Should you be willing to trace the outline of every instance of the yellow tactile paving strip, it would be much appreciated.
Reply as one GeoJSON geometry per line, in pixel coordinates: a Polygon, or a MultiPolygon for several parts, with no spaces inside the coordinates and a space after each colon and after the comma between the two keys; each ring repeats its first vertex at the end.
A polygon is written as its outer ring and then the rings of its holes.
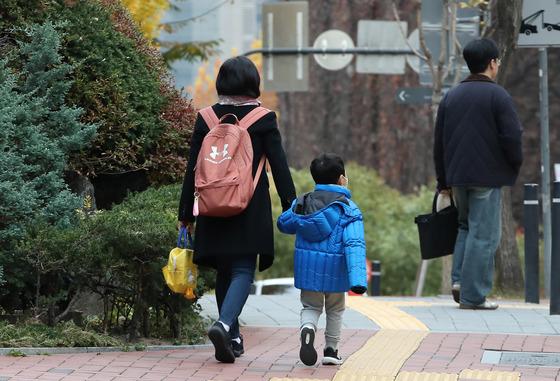
{"type": "Polygon", "coordinates": [[[395,306],[396,302],[377,301],[370,298],[360,297],[348,297],[346,301],[347,306],[361,313],[376,323],[381,329],[402,330],[408,330],[429,331],[428,327],[415,317],[401,310],[395,306]]]}
{"type": "Polygon", "coordinates": [[[347,359],[335,376],[333,380],[338,381],[378,380],[385,376],[388,380],[394,380],[403,364],[418,347],[428,332],[407,330],[381,330],[369,340],[362,348],[347,359]]]}
{"type": "Polygon", "coordinates": [[[459,379],[468,379],[484,381],[520,381],[520,372],[503,372],[497,371],[477,370],[473,370],[467,369],[462,371],[459,375],[459,379]]]}
{"type": "Polygon", "coordinates": [[[456,374],[437,373],[419,372],[400,372],[394,381],[458,381],[458,375],[456,374]]]}
{"type": "MultiPolygon", "coordinates": [[[[367,341],[365,345],[346,360],[334,377],[332,381],[459,381],[463,379],[483,381],[519,381],[521,375],[517,372],[507,372],[465,369],[459,374],[418,372],[399,372],[402,366],[406,361],[418,348],[423,339],[428,335],[429,331],[428,327],[415,317],[399,309],[398,307],[417,306],[429,306],[435,304],[422,301],[387,301],[358,297],[350,297],[346,299],[347,307],[354,309],[373,321],[380,327],[380,331],[367,341]]],[[[271,381],[323,381],[315,379],[272,378],[271,381]]]]}

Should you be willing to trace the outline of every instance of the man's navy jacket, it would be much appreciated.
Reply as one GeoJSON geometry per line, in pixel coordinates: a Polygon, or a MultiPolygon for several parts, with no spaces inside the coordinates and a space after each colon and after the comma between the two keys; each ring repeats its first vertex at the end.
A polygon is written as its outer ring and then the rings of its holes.
{"type": "Polygon", "coordinates": [[[472,75],[450,90],[443,98],[438,110],[435,129],[434,158],[439,190],[456,186],[468,186],[491,187],[512,186],[516,181],[522,162],[522,128],[511,97],[503,88],[484,75],[472,75]]]}

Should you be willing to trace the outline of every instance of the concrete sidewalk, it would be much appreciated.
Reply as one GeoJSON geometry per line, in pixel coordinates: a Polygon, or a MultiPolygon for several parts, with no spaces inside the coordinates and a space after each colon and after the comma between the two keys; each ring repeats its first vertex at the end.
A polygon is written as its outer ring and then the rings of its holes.
{"type": "MultiPolygon", "coordinates": [[[[404,381],[471,381],[475,380],[518,381],[537,381],[560,380],[560,316],[549,316],[547,305],[531,305],[510,301],[500,301],[500,308],[495,311],[471,311],[459,310],[449,297],[423,298],[382,298],[348,297],[340,354],[347,360],[340,368],[318,365],[306,368],[299,360],[299,300],[291,296],[251,296],[241,316],[246,352],[235,364],[220,364],[215,361],[212,348],[207,346],[195,349],[157,352],[144,352],[34,356],[24,358],[0,357],[0,380],[191,380],[196,381],[265,380],[404,381]]],[[[215,303],[211,295],[200,300],[204,315],[214,319],[218,315],[215,303]]],[[[321,355],[324,339],[319,331],[316,348],[321,355]]],[[[324,327],[324,318],[319,326],[324,327]]]]}

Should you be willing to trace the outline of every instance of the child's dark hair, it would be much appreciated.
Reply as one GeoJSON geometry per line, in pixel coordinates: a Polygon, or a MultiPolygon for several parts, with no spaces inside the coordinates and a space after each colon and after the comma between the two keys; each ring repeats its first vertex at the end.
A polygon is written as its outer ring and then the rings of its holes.
{"type": "Polygon", "coordinates": [[[313,160],[310,166],[310,172],[316,184],[337,184],[341,175],[345,175],[345,170],[344,163],[341,157],[337,155],[329,153],[324,153],[313,160]]]}

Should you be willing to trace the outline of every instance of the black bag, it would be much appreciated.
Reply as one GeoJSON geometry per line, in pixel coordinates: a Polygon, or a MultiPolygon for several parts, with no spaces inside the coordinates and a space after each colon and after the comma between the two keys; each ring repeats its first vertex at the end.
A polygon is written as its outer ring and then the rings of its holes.
{"type": "Polygon", "coordinates": [[[449,255],[453,253],[458,231],[458,212],[452,197],[450,206],[436,213],[436,205],[438,193],[436,192],[433,202],[432,209],[432,213],[420,215],[415,218],[415,222],[418,226],[421,254],[423,260],[437,258],[449,255]]]}

